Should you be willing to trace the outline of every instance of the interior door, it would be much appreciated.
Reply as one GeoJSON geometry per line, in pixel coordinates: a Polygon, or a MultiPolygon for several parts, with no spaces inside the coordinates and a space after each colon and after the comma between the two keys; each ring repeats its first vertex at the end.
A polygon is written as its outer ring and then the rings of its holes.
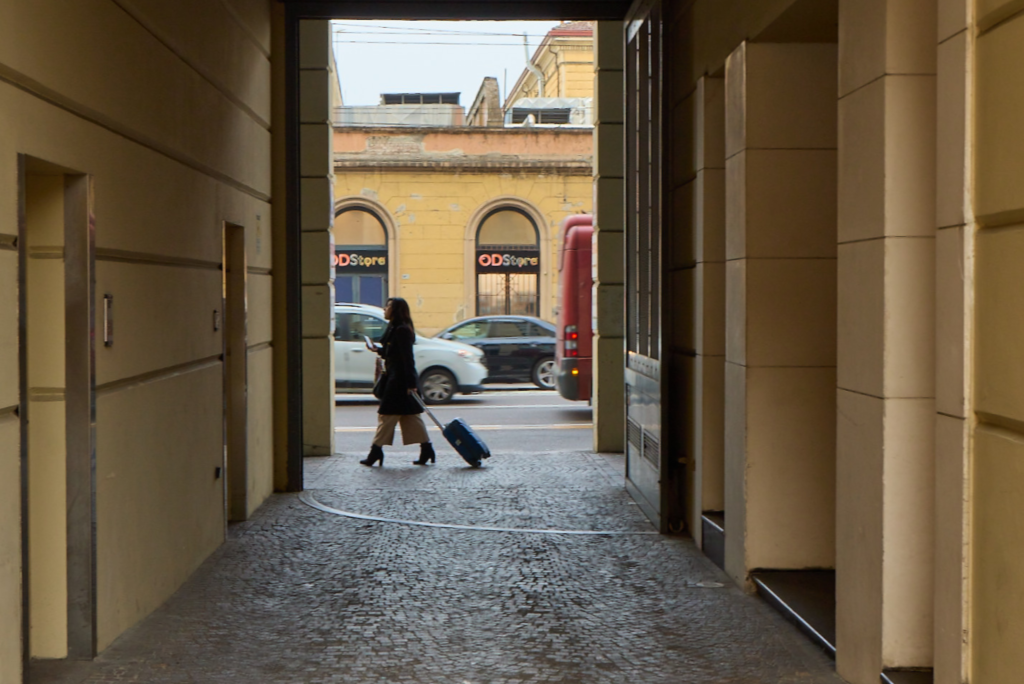
{"type": "Polygon", "coordinates": [[[663,195],[663,112],[665,108],[662,4],[660,0],[637,0],[625,22],[626,168],[626,340],[627,488],[645,513],[664,532],[679,531],[683,508],[681,478],[685,478],[684,461],[672,456],[667,434],[662,430],[666,387],[666,369],[662,359],[663,281],[662,238],[665,217],[663,195]]]}

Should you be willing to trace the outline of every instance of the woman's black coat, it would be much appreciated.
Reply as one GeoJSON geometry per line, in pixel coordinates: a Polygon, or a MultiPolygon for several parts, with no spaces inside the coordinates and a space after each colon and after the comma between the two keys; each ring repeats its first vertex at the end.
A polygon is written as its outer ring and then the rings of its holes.
{"type": "Polygon", "coordinates": [[[406,415],[421,414],[423,410],[415,398],[409,394],[408,389],[418,389],[418,374],[415,367],[413,348],[415,337],[413,330],[407,325],[389,325],[381,339],[382,349],[378,352],[385,360],[385,370],[387,378],[383,395],[377,413],[384,415],[406,415]]]}

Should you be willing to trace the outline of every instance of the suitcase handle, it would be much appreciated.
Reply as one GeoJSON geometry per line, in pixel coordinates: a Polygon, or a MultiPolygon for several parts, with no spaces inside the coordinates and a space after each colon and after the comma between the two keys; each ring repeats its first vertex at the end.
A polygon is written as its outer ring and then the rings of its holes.
{"type": "Polygon", "coordinates": [[[416,400],[428,415],[435,424],[439,430],[444,431],[444,427],[429,408],[428,408],[423,400],[420,396],[418,392],[414,391],[412,394],[416,400]]]}

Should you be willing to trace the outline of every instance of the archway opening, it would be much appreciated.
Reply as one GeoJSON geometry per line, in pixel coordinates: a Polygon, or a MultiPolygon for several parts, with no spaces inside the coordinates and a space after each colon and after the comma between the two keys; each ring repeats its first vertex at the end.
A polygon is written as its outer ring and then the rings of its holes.
{"type": "Polygon", "coordinates": [[[335,217],[333,232],[335,248],[334,260],[335,274],[335,302],[367,304],[375,306],[383,306],[389,295],[388,269],[389,260],[387,232],[381,218],[368,208],[353,207],[340,210],[335,217]]]}
{"type": "Polygon", "coordinates": [[[476,247],[476,312],[477,316],[492,315],[538,315],[540,303],[539,287],[540,259],[539,231],[533,219],[522,210],[512,207],[502,207],[487,214],[477,230],[476,247]]]}

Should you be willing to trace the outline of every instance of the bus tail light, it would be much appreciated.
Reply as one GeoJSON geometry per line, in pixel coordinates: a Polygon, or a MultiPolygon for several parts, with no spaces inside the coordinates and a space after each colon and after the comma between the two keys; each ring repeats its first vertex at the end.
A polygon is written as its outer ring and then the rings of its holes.
{"type": "Polygon", "coordinates": [[[569,325],[565,327],[564,343],[565,355],[568,357],[574,357],[578,356],[578,333],[576,325],[569,325]]]}

